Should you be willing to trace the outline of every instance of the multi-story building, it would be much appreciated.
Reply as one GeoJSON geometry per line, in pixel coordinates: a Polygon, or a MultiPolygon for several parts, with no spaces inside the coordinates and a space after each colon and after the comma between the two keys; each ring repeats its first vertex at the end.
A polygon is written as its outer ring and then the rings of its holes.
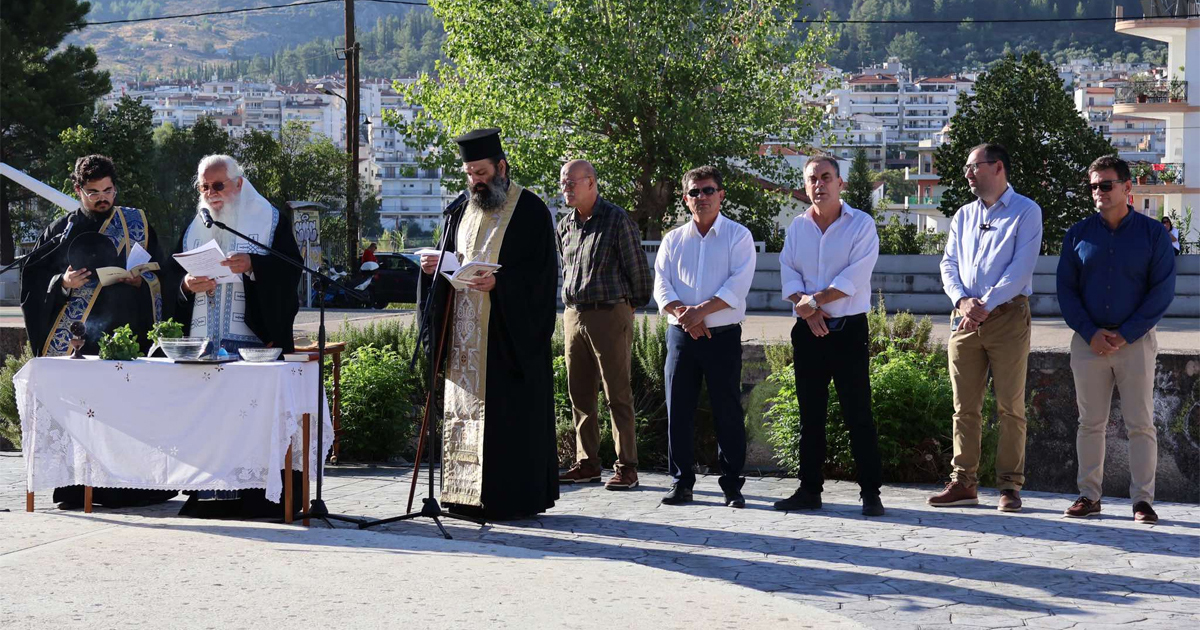
{"type": "Polygon", "coordinates": [[[1178,225],[1189,209],[1200,214],[1200,142],[1196,141],[1200,127],[1200,81],[1190,81],[1200,78],[1200,18],[1187,16],[1200,14],[1200,1],[1190,0],[1173,3],[1170,9],[1159,3],[1142,3],[1146,11],[1141,18],[1128,18],[1120,5],[1116,10],[1115,32],[1166,42],[1168,46],[1168,58],[1165,77],[1131,81],[1115,90],[1113,116],[1135,116],[1164,122],[1164,154],[1160,161],[1140,173],[1134,188],[1134,205],[1141,211],[1159,215],[1166,214],[1174,217],[1184,239],[1195,242],[1200,233],[1200,221],[1192,220],[1192,226],[1178,225]],[[1150,196],[1162,199],[1155,211],[1147,201],[1150,196]]]}
{"type": "Polygon", "coordinates": [[[933,138],[921,141],[917,149],[916,166],[905,168],[905,179],[916,186],[916,194],[906,196],[903,207],[890,211],[900,215],[905,222],[915,223],[919,229],[941,232],[949,230],[949,219],[939,210],[942,194],[946,188],[942,183],[934,159],[934,152],[944,140],[945,129],[941,129],[933,138]]]}
{"type": "Polygon", "coordinates": [[[828,129],[825,135],[812,143],[814,147],[844,160],[853,160],[856,152],[860,148],[864,150],[873,171],[880,171],[886,168],[888,142],[887,133],[881,119],[865,114],[856,114],[847,119],[836,118],[828,122],[828,129]]]}

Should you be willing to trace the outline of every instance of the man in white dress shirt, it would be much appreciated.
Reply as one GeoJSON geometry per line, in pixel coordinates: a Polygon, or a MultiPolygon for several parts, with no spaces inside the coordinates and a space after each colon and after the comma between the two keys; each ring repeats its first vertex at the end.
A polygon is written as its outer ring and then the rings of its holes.
{"type": "Polygon", "coordinates": [[[820,509],[824,478],[822,470],[826,457],[826,426],[830,379],[834,384],[850,436],[863,505],[862,514],[881,517],[885,512],[880,498],[881,460],[871,406],[867,312],[871,309],[871,276],[879,251],[879,241],[873,217],[844,203],[839,196],[845,184],[839,175],[837,162],[830,156],[815,156],[805,166],[805,187],[813,206],[793,220],[786,233],[784,249],[780,256],[782,296],[792,303],[797,320],[792,331],[795,381],[801,419],[799,488],[793,495],[774,504],[777,510],[820,509]]]}
{"type": "Polygon", "coordinates": [[[691,502],[695,480],[693,446],[695,413],[702,381],[707,384],[717,441],[721,476],[719,480],[727,506],[741,508],[746,504],[741,491],[746,447],[743,409],[740,402],[741,384],[741,322],[745,319],[746,301],[754,273],[756,254],[751,233],[745,227],[721,215],[720,206],[725,197],[720,172],[710,165],[691,170],[683,176],[684,200],[691,213],[692,221],[665,234],[655,260],[654,298],[661,312],[668,316],[667,355],[664,370],[668,417],[669,468],[674,483],[661,503],[674,505],[691,502]]]}
{"type": "Polygon", "coordinates": [[[999,144],[982,144],[971,150],[963,170],[972,191],[979,199],[960,208],[952,219],[941,268],[944,289],[955,307],[947,350],[954,398],[952,475],[944,490],[926,500],[932,507],[977,505],[978,468],[981,456],[982,408],[990,369],[999,415],[1000,431],[995,463],[1000,495],[998,510],[1012,512],[1021,510],[1020,489],[1024,482],[1026,425],[1025,408],[1025,386],[1032,322],[1027,298],[1032,292],[1033,274],[1042,243],[1042,211],[1034,201],[1015,192],[1007,180],[1011,165],[1007,151],[999,144]]]}

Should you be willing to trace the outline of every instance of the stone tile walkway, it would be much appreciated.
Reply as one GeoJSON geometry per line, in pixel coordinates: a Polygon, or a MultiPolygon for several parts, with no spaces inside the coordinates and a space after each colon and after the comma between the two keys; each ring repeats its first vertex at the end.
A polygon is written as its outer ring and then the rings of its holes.
{"type": "MultiPolygon", "coordinates": [[[[744,511],[724,507],[715,477],[700,478],[694,505],[664,507],[657,502],[670,482],[664,474],[643,474],[641,489],[623,493],[606,491],[601,486],[566,487],[556,508],[537,519],[479,527],[456,521],[445,522],[455,539],[446,548],[489,546],[640,565],[710,583],[734,585],[818,608],[867,627],[891,630],[914,628],[1183,628],[1200,626],[1200,506],[1162,503],[1156,506],[1163,520],[1156,527],[1133,524],[1128,500],[1106,500],[1103,516],[1083,521],[1063,519],[1061,513],[1075,497],[1037,492],[1024,493],[1025,511],[1012,515],[995,511],[997,492],[984,491],[979,507],[934,510],[923,503],[932,486],[886,486],[882,495],[888,514],[875,520],[860,516],[856,486],[845,482],[827,483],[824,510],[811,513],[784,513],[771,510],[771,503],[794,490],[794,480],[751,477],[744,488],[748,503],[744,511]]],[[[377,518],[403,513],[412,469],[330,467],[324,495],[331,511],[377,518]]],[[[0,509],[23,510],[22,459],[6,454],[0,457],[0,509]]],[[[437,537],[436,529],[426,518],[383,526],[365,534],[386,538],[369,538],[381,546],[437,537]]],[[[586,601],[590,592],[567,590],[542,594],[560,601],[586,601]]],[[[170,517],[179,503],[131,511],[149,516],[170,517]]],[[[186,526],[196,521],[168,518],[166,528],[186,526]]],[[[657,581],[648,581],[638,596],[654,595],[657,581]]],[[[315,527],[304,536],[335,536],[339,534],[315,527]]],[[[39,497],[38,510],[53,510],[48,497],[39,497]]],[[[37,532],[22,532],[26,545],[36,542],[37,532]]],[[[21,523],[14,513],[4,520],[21,523]]]]}

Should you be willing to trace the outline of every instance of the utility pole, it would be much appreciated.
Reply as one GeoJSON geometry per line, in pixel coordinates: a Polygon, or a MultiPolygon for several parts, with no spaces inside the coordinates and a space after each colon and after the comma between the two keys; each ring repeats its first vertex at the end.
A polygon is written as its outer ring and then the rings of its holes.
{"type": "Polygon", "coordinates": [[[359,147],[359,113],[360,109],[358,63],[360,48],[355,38],[355,23],[354,0],[345,0],[345,46],[343,50],[346,62],[347,140],[347,149],[349,160],[347,190],[347,200],[345,214],[347,234],[346,239],[346,270],[352,273],[359,268],[359,218],[357,205],[359,196],[358,175],[359,147]]]}

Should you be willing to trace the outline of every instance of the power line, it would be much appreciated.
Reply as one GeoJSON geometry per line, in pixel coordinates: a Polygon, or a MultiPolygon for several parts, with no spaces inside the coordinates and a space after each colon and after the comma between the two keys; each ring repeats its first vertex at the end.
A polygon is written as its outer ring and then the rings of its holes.
{"type": "Polygon", "coordinates": [[[219,15],[225,15],[288,8],[292,8],[310,5],[337,3],[341,4],[344,0],[307,0],[283,5],[274,5],[237,9],[219,10],[185,14],[129,19],[88,22],[84,22],[80,27],[147,22],[219,15]]]}

